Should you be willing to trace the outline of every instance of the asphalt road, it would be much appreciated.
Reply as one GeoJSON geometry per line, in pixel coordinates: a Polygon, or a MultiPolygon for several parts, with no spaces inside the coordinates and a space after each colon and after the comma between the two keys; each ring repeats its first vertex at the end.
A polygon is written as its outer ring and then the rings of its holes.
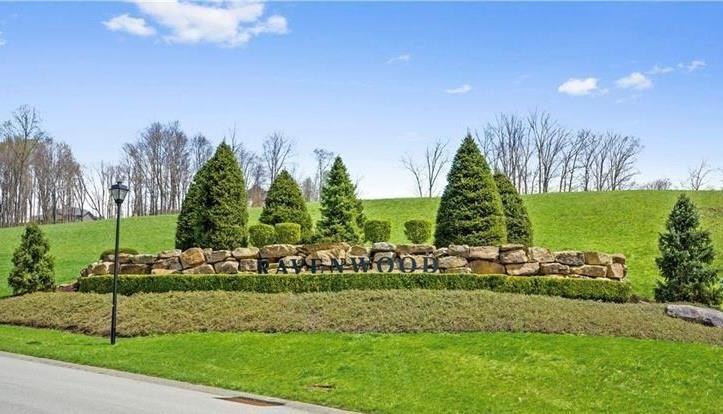
{"type": "Polygon", "coordinates": [[[64,413],[83,414],[146,413],[150,414],[169,413],[178,414],[195,413],[244,414],[290,414],[340,412],[319,407],[306,407],[302,404],[288,404],[273,406],[262,406],[219,399],[231,395],[229,390],[213,394],[203,387],[183,386],[161,380],[148,380],[131,374],[94,372],[69,366],[60,366],[36,360],[31,360],[0,353],[0,413],[17,414],[64,413]]]}

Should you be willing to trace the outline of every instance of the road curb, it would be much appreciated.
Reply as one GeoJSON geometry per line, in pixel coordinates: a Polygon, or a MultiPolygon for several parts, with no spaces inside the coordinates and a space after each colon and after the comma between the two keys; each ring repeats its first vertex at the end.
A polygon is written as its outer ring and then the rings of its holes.
{"type": "Polygon", "coordinates": [[[219,397],[240,397],[280,404],[292,408],[294,408],[316,414],[357,414],[359,413],[339,409],[312,404],[238,391],[203,385],[193,384],[175,380],[167,379],[140,374],[93,366],[79,364],[63,361],[21,354],[0,351],[1,356],[61,367],[75,369],[100,374],[134,380],[136,381],[150,383],[205,393],[219,397]]]}

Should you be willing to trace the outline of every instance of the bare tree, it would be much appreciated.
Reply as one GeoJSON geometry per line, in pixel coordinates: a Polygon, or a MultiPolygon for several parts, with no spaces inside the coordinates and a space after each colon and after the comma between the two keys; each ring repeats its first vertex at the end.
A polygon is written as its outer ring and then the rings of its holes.
{"type": "Polygon", "coordinates": [[[213,153],[213,147],[205,136],[201,134],[196,134],[191,140],[190,146],[191,158],[191,165],[192,175],[196,173],[201,167],[204,164],[210,159],[213,153]]]}
{"type": "Polygon", "coordinates": [[[643,184],[639,186],[640,189],[645,190],[655,190],[659,191],[666,190],[670,190],[672,187],[672,183],[670,179],[666,178],[660,178],[643,184]]]}
{"type": "Polygon", "coordinates": [[[701,160],[701,162],[696,166],[688,169],[688,178],[687,183],[692,190],[698,191],[703,188],[707,181],[708,176],[713,172],[713,169],[709,166],[705,160],[701,160]]]}
{"type": "Polygon", "coordinates": [[[448,143],[444,143],[438,140],[431,146],[427,146],[425,150],[425,172],[427,188],[427,195],[430,199],[434,194],[436,184],[441,173],[449,162],[447,147],[448,143]]]}
{"type": "Polygon", "coordinates": [[[326,181],[326,177],[335,155],[333,152],[319,148],[313,150],[316,163],[316,168],[314,180],[316,189],[315,190],[315,199],[317,200],[326,181]]]}
{"type": "Polygon", "coordinates": [[[625,189],[632,181],[632,178],[638,173],[635,169],[635,165],[637,161],[637,157],[642,149],[639,138],[609,132],[606,139],[607,143],[608,161],[608,189],[613,191],[625,189]]]}
{"type": "Polygon", "coordinates": [[[532,137],[536,153],[537,169],[536,173],[538,192],[545,193],[549,191],[550,182],[557,174],[562,160],[563,150],[566,144],[569,133],[566,129],[560,126],[556,121],[552,120],[550,114],[546,112],[533,112],[528,115],[527,120],[528,129],[532,137]]]}
{"type": "Polygon", "coordinates": [[[580,167],[580,158],[592,132],[582,129],[575,136],[569,134],[561,151],[561,156],[559,192],[572,191],[577,171],[580,167]]]}
{"type": "Polygon", "coordinates": [[[284,167],[289,158],[292,154],[293,148],[293,144],[292,140],[284,136],[282,133],[274,132],[266,138],[263,144],[263,153],[262,157],[266,167],[269,180],[273,182],[278,174],[284,167]]]}
{"type": "Polygon", "coordinates": [[[412,175],[415,181],[418,197],[424,197],[423,184],[424,180],[422,168],[410,155],[405,155],[407,156],[402,157],[401,162],[405,169],[407,169],[412,175]]]}
{"type": "Polygon", "coordinates": [[[318,199],[317,193],[317,189],[316,185],[314,181],[311,177],[307,177],[302,181],[301,186],[302,194],[306,202],[315,201],[318,199]]]}

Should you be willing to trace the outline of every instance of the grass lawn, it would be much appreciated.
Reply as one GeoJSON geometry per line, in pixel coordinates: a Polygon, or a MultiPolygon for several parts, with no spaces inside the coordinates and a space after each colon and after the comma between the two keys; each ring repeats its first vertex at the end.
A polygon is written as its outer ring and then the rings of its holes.
{"type": "Polygon", "coordinates": [[[251,333],[195,333],[121,339],[116,347],[109,346],[106,339],[56,331],[0,325],[0,350],[124,370],[144,374],[374,413],[511,412],[722,412],[723,408],[720,392],[723,387],[723,348],[709,345],[620,338],[512,333],[430,334],[359,334],[307,333],[275,334],[251,333]]]}
{"type": "MultiPolygon", "coordinates": [[[[654,259],[657,254],[657,235],[663,228],[665,220],[677,197],[678,191],[625,191],[621,192],[550,194],[527,196],[525,200],[534,226],[535,244],[555,249],[590,249],[625,253],[629,258],[630,277],[635,293],[643,297],[651,297],[657,274],[654,259]]],[[[81,268],[96,259],[102,250],[112,247],[114,222],[107,220],[98,222],[51,225],[43,226],[50,240],[52,253],[56,256],[57,281],[64,282],[76,278],[81,268]]],[[[122,245],[136,248],[143,252],[154,252],[174,247],[175,215],[124,219],[122,227],[122,245]]],[[[366,217],[373,219],[389,219],[392,223],[392,242],[404,242],[403,223],[411,218],[424,218],[434,221],[439,199],[408,199],[368,200],[364,202],[366,217]]],[[[723,269],[723,191],[690,192],[701,211],[704,226],[711,231],[717,251],[716,265],[723,269]]],[[[0,297],[10,294],[5,279],[11,267],[11,254],[18,243],[22,228],[0,228],[0,297]]],[[[257,221],[261,209],[251,209],[250,218],[252,223],[257,221]]],[[[313,219],[318,219],[318,204],[310,204],[313,219]]]]}

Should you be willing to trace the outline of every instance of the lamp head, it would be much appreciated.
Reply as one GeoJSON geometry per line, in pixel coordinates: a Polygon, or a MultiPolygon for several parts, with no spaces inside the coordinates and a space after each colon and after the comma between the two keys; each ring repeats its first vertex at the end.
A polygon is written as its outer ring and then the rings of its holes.
{"type": "Polygon", "coordinates": [[[114,199],[115,203],[119,205],[122,204],[129,190],[128,186],[124,185],[121,180],[116,183],[112,185],[110,188],[111,195],[114,199]]]}

